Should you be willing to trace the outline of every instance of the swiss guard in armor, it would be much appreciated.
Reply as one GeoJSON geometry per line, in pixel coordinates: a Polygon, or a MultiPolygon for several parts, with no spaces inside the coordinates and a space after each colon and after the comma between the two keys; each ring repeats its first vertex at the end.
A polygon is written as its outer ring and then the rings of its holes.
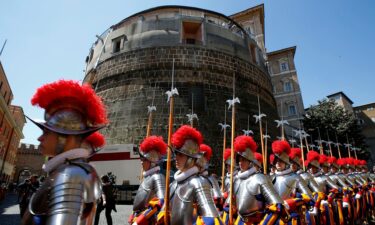
{"type": "Polygon", "coordinates": [[[289,159],[289,155],[291,152],[291,148],[288,142],[284,140],[277,140],[272,143],[272,151],[275,156],[274,163],[276,167],[275,177],[272,181],[276,191],[281,198],[286,204],[291,215],[293,225],[294,224],[305,224],[305,212],[301,209],[305,209],[301,206],[305,204],[312,205],[315,203],[312,200],[311,202],[312,194],[310,190],[305,182],[299,175],[294,172],[293,173],[292,164],[289,159]]]}
{"type": "Polygon", "coordinates": [[[43,130],[43,134],[37,139],[40,141],[40,147],[43,155],[51,158],[43,167],[44,171],[48,173],[48,176],[41,187],[33,196],[30,201],[28,212],[23,216],[22,224],[47,224],[51,225],[62,224],[92,224],[95,213],[96,202],[99,198],[101,194],[100,181],[94,168],[86,162],[92,151],[81,147],[84,139],[94,132],[100,129],[107,123],[106,112],[102,102],[89,85],[82,85],[77,82],[73,81],[60,80],[43,86],[37,90],[31,101],[32,105],[37,105],[45,110],[44,122],[39,122],[29,119],[43,130]]]}
{"type": "Polygon", "coordinates": [[[156,223],[156,216],[160,210],[164,203],[165,185],[165,176],[161,174],[159,164],[162,158],[167,153],[167,144],[164,142],[162,137],[150,136],[143,140],[143,141],[140,145],[139,153],[143,170],[143,179],[140,185],[134,200],[133,208],[133,212],[128,220],[129,224],[146,224],[150,225],[156,223]]]}
{"type": "Polygon", "coordinates": [[[313,176],[319,187],[319,190],[325,195],[321,203],[321,209],[320,224],[333,224],[334,220],[332,208],[332,203],[333,199],[339,188],[330,178],[321,172],[320,162],[324,162],[325,160],[321,160],[319,153],[312,150],[308,152],[306,164],[310,174],[313,176]]]}
{"type": "MultiPolygon", "coordinates": [[[[201,225],[215,225],[222,224],[211,194],[211,186],[208,180],[199,175],[199,169],[196,161],[203,155],[199,151],[199,147],[203,140],[203,138],[200,132],[190,126],[184,125],[177,130],[172,136],[173,151],[175,155],[176,167],[178,170],[174,175],[174,180],[170,185],[170,225],[190,225],[194,224],[201,225]],[[194,210],[196,206],[197,216],[195,219],[194,210]]],[[[158,216],[158,223],[162,223],[164,221],[165,211],[162,210],[158,216]]]]}
{"type": "Polygon", "coordinates": [[[282,200],[276,192],[269,178],[258,171],[254,164],[260,165],[255,158],[254,154],[257,148],[257,145],[252,137],[243,135],[237,137],[234,143],[234,147],[237,154],[240,170],[237,175],[237,181],[234,186],[234,199],[238,215],[238,216],[235,222],[236,225],[249,224],[275,224],[278,219],[282,216],[285,216],[285,212],[282,204],[282,200]]]}
{"type": "Polygon", "coordinates": [[[270,164],[270,171],[269,176],[271,179],[272,180],[273,180],[275,176],[276,168],[274,163],[275,159],[275,155],[274,154],[270,154],[270,162],[269,160],[270,164]]]}
{"type": "Polygon", "coordinates": [[[204,154],[198,161],[198,162],[200,169],[200,175],[208,180],[211,186],[212,196],[214,200],[215,204],[219,211],[221,210],[223,202],[223,196],[221,192],[219,184],[216,176],[210,175],[208,173],[209,161],[212,155],[212,151],[211,147],[205,144],[201,144],[200,147],[200,152],[204,154]]]}
{"type": "Polygon", "coordinates": [[[256,166],[257,171],[262,173],[263,171],[262,172],[263,166],[263,155],[257,152],[255,152],[254,155],[255,160],[256,160],[254,164],[255,168],[256,166]]]}
{"type": "Polygon", "coordinates": [[[293,172],[299,175],[304,181],[309,189],[312,193],[313,201],[309,202],[311,205],[315,200],[314,208],[310,211],[306,211],[306,220],[308,224],[312,224],[316,223],[315,219],[317,216],[319,212],[320,201],[323,194],[319,192],[318,184],[317,184],[312,176],[308,173],[303,170],[302,152],[300,148],[292,148],[290,154],[289,153],[291,167],[293,172]]]}
{"type": "MultiPolygon", "coordinates": [[[[223,195],[224,199],[227,199],[228,195],[229,197],[230,185],[230,173],[231,157],[230,159],[231,154],[231,150],[232,149],[229,148],[225,149],[224,156],[225,163],[227,174],[226,172],[224,183],[224,191],[223,195]]],[[[234,176],[233,182],[235,183],[236,181],[238,170],[235,168],[233,176],[234,176]]]]}

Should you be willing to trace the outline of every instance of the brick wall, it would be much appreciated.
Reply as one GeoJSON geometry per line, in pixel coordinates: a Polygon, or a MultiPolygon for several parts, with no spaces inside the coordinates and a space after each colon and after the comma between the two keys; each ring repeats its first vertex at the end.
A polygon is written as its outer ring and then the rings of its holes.
{"type": "MultiPolygon", "coordinates": [[[[194,111],[200,119],[195,125],[205,137],[205,143],[209,144],[217,152],[212,161],[220,165],[222,146],[222,135],[218,123],[224,120],[225,101],[232,98],[232,88],[233,74],[236,74],[236,94],[242,103],[237,106],[236,134],[242,134],[242,130],[247,128],[247,119],[250,114],[250,128],[256,133],[255,138],[259,143],[258,125],[254,123],[253,114],[257,114],[258,110],[257,101],[257,94],[259,90],[262,110],[267,116],[271,136],[275,137],[277,132],[273,122],[277,117],[276,105],[272,92],[272,86],[269,76],[255,65],[230,55],[199,46],[188,45],[184,46],[148,48],[123,53],[115,56],[101,63],[95,72],[87,75],[85,81],[91,81],[99,95],[103,97],[108,108],[108,115],[111,122],[103,131],[107,139],[107,144],[133,143],[138,144],[145,136],[148,116],[146,107],[153,102],[157,109],[154,115],[152,134],[161,135],[166,139],[167,131],[169,106],[166,101],[167,97],[164,93],[171,88],[172,61],[175,57],[175,85],[178,89],[180,95],[175,98],[175,129],[184,124],[188,124],[186,114],[191,113],[192,93],[194,93],[194,111]],[[156,95],[153,101],[154,90],[156,95]]],[[[227,123],[230,123],[231,114],[227,114],[227,123]]],[[[228,131],[228,140],[231,140],[228,131]]]]}

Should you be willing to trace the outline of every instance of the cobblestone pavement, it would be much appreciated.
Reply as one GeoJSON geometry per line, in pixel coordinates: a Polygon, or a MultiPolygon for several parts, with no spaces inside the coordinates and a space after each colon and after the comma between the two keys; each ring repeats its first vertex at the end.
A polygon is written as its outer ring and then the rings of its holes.
{"type": "MultiPolygon", "coordinates": [[[[10,193],[12,194],[7,194],[4,200],[0,202],[0,224],[3,225],[15,225],[20,223],[19,206],[18,208],[17,198],[16,194],[10,193]]],[[[131,213],[132,206],[130,205],[116,205],[117,210],[117,214],[116,212],[112,212],[112,216],[113,222],[114,225],[127,225],[127,220],[129,217],[131,213]]],[[[100,225],[107,225],[106,221],[105,214],[104,210],[101,214],[100,219],[100,225]]]]}

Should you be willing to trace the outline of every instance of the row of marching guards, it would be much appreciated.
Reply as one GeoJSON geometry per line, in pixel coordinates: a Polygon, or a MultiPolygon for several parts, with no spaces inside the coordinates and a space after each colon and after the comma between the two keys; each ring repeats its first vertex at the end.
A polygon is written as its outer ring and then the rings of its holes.
{"type": "Polygon", "coordinates": [[[374,220],[374,188],[375,174],[369,172],[365,160],[360,160],[349,157],[337,159],[333,156],[329,157],[312,150],[303,153],[303,148],[292,148],[285,139],[275,140],[272,144],[272,153],[266,161],[263,155],[257,152],[258,145],[251,136],[243,135],[235,137],[231,147],[224,150],[223,158],[226,170],[221,183],[215,174],[209,174],[208,169],[213,152],[209,146],[203,143],[202,133],[191,126],[183,125],[172,136],[170,144],[165,143],[161,137],[155,136],[150,136],[144,139],[140,146],[140,153],[143,171],[143,179],[134,201],[133,212],[128,221],[131,224],[145,225],[156,224],[188,225],[193,224],[201,225],[234,224],[270,224],[311,225],[336,224],[340,225],[349,224],[371,224],[374,220]],[[169,182],[169,174],[162,174],[159,166],[164,155],[169,152],[173,155],[172,159],[177,171],[172,182],[169,182]],[[270,161],[270,170],[265,173],[264,162],[270,161]]]}

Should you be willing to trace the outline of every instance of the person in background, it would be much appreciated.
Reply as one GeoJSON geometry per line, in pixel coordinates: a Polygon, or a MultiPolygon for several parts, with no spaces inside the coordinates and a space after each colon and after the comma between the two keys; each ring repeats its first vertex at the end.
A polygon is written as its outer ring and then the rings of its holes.
{"type": "Polygon", "coordinates": [[[39,183],[38,178],[36,175],[34,175],[29,178],[24,180],[24,182],[19,185],[18,188],[18,199],[20,211],[20,214],[21,218],[22,218],[28,206],[31,196],[36,192],[39,187],[39,183]]]}
{"type": "Polygon", "coordinates": [[[95,221],[94,224],[97,225],[99,222],[100,216],[100,214],[104,209],[107,222],[108,225],[112,225],[113,224],[111,214],[112,210],[115,210],[115,199],[113,193],[113,187],[108,176],[104,174],[101,178],[102,184],[102,193],[97,209],[95,217],[95,221]]]}

